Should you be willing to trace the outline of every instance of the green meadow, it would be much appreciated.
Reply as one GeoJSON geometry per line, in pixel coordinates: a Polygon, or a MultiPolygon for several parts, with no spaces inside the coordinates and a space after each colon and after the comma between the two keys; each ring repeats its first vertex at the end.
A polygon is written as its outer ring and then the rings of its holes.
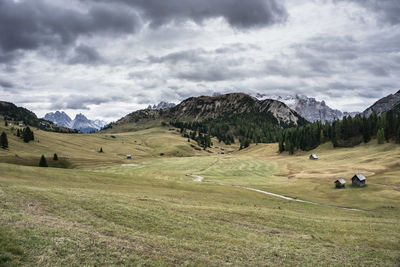
{"type": "Polygon", "coordinates": [[[277,144],[258,144],[239,151],[237,145],[226,146],[214,140],[214,146],[208,151],[195,149],[197,145],[180,136],[178,132],[167,127],[158,127],[130,132],[109,132],[94,134],[60,134],[34,130],[36,140],[27,144],[13,134],[17,131],[1,122],[0,130],[8,134],[9,150],[0,149],[0,266],[114,266],[119,265],[142,266],[228,266],[398,266],[400,262],[400,146],[393,144],[377,145],[375,141],[354,148],[334,149],[328,143],[311,152],[300,152],[292,156],[277,153],[277,144]],[[287,200],[241,188],[249,187],[317,203],[311,204],[287,200]],[[350,178],[359,171],[367,175],[367,187],[353,189],[350,178]],[[347,182],[346,189],[335,189],[333,182],[342,176],[347,182]],[[51,167],[37,168],[41,154],[45,155],[51,167]],[[309,161],[309,153],[319,154],[319,161],[309,161]],[[51,160],[55,152],[59,158],[58,162],[51,160]],[[357,208],[361,211],[343,209],[339,207],[357,208]],[[132,160],[126,159],[126,154],[132,154],[132,160]],[[105,153],[99,153],[100,146],[105,153]],[[221,154],[222,149],[228,153],[221,154]]]}

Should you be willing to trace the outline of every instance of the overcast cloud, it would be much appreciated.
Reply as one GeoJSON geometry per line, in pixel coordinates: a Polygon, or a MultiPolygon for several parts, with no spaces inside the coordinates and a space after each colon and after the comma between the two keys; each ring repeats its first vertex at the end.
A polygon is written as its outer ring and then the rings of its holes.
{"type": "Polygon", "coordinates": [[[0,0],[0,99],[31,109],[40,116],[50,111],[63,110],[72,116],[81,111],[91,118],[114,120],[133,111],[161,101],[178,102],[188,97],[215,93],[240,92],[279,95],[302,94],[325,101],[332,107],[348,111],[362,111],[378,99],[400,89],[400,0],[312,0],[306,1],[282,0],[201,0],[117,0],[113,1],[99,0],[0,0]]]}

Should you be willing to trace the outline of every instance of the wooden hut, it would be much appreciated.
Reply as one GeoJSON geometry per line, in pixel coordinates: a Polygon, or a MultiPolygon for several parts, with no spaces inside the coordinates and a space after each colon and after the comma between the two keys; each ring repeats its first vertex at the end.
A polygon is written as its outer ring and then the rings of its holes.
{"type": "Polygon", "coordinates": [[[363,174],[359,173],[355,175],[354,175],[352,179],[352,185],[354,186],[361,187],[365,186],[366,182],[366,178],[363,174]]]}
{"type": "Polygon", "coordinates": [[[126,159],[131,159],[133,157],[129,154],[127,154],[126,157],[126,159]]]}
{"type": "Polygon", "coordinates": [[[311,154],[313,155],[310,155],[309,159],[312,160],[318,160],[318,156],[315,154],[311,154]]]}
{"type": "Polygon", "coordinates": [[[345,188],[346,181],[344,180],[346,179],[341,178],[339,179],[334,182],[337,189],[338,188],[345,188]]]}

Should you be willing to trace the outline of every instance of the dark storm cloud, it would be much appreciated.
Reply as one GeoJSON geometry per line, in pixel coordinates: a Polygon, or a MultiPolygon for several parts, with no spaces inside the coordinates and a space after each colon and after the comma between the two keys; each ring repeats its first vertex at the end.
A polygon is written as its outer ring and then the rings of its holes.
{"type": "MultiPolygon", "coordinates": [[[[249,1],[237,0],[181,0],[117,0],[113,2],[122,2],[134,8],[139,10],[143,17],[147,19],[152,27],[158,27],[164,24],[172,22],[180,22],[190,20],[200,23],[207,19],[222,17],[231,25],[238,28],[260,27],[286,21],[287,13],[280,1],[274,0],[253,0],[249,1]]],[[[91,0],[97,2],[109,2],[104,0],[91,0]]]]}
{"type": "Polygon", "coordinates": [[[103,62],[103,58],[102,57],[97,50],[91,47],[84,45],[78,45],[74,50],[74,56],[68,60],[69,65],[70,64],[95,64],[103,62]]]}
{"type": "Polygon", "coordinates": [[[74,43],[78,37],[83,35],[104,34],[132,33],[137,29],[140,24],[140,20],[132,10],[116,5],[111,9],[104,5],[96,5],[91,7],[86,11],[78,11],[68,8],[62,8],[58,6],[49,4],[42,0],[21,1],[17,2],[10,0],[1,0],[0,5],[0,60],[7,61],[13,59],[17,52],[21,50],[33,50],[43,46],[48,46],[56,49],[60,49],[74,43]]]}
{"type": "Polygon", "coordinates": [[[380,18],[384,21],[394,25],[395,24],[399,24],[400,22],[400,1],[398,0],[334,0],[337,2],[341,1],[354,2],[372,11],[377,13],[380,18]]]}

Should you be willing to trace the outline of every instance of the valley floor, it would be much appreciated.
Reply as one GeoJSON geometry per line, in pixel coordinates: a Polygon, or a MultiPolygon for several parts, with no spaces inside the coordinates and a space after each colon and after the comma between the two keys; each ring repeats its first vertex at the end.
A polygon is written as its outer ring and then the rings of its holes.
{"type": "Polygon", "coordinates": [[[237,151],[237,147],[222,146],[226,154],[220,154],[221,144],[216,144],[209,152],[196,150],[175,131],[165,128],[154,128],[131,133],[83,135],[65,135],[38,131],[34,133],[37,141],[26,144],[17,139],[9,128],[10,150],[0,150],[0,248],[0,266],[15,265],[40,266],[156,265],[217,266],[225,265],[278,266],[398,266],[400,262],[400,148],[391,144],[378,146],[372,143],[351,149],[334,149],[327,144],[312,152],[319,154],[319,161],[308,161],[308,153],[299,153],[293,156],[276,154],[277,144],[252,145],[249,149],[237,151]],[[64,163],[63,168],[40,168],[34,166],[42,153],[49,159],[56,152],[64,163]],[[352,188],[350,178],[359,171],[367,176],[367,188],[352,188]],[[251,188],[322,204],[318,205],[288,200],[243,188],[251,188]],[[348,181],[346,189],[334,189],[333,181],[342,177],[348,181]],[[132,160],[124,159],[127,153],[134,155],[132,160]],[[362,211],[342,209],[337,207],[351,207],[362,211]],[[100,145],[105,153],[97,152],[100,145]]]}

